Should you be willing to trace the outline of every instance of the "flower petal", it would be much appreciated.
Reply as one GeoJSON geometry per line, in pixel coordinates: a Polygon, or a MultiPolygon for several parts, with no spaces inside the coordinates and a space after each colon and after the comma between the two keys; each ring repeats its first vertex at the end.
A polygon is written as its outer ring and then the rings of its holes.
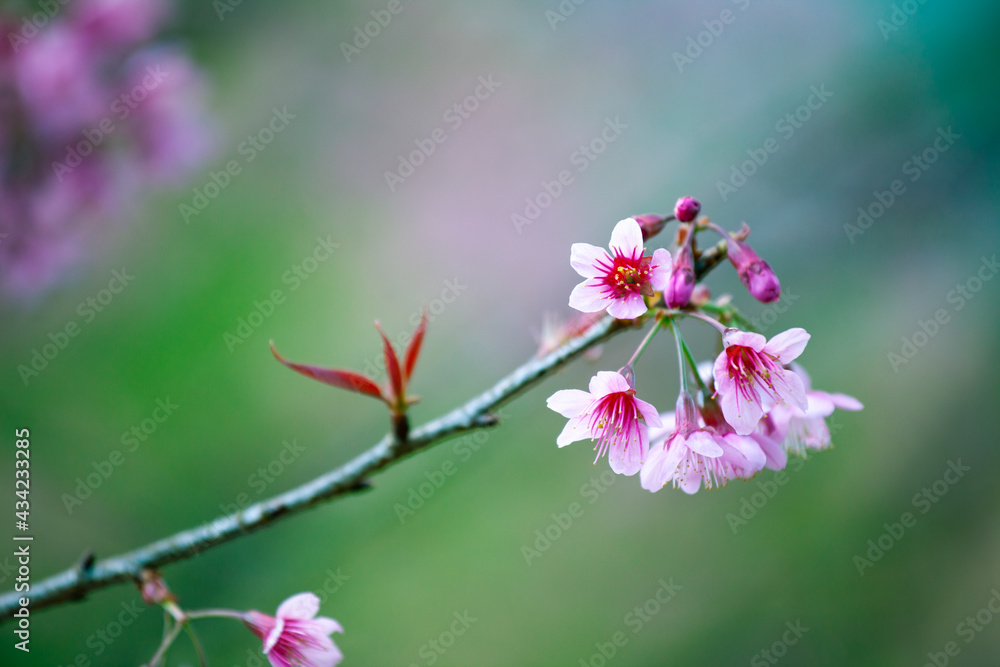
{"type": "Polygon", "coordinates": [[[670,280],[672,269],[672,258],[669,251],[661,248],[654,251],[650,268],[650,281],[654,289],[658,291],[663,291],[667,289],[670,280]]]}
{"type": "Polygon", "coordinates": [[[623,392],[628,392],[631,388],[626,379],[619,372],[605,371],[600,371],[591,378],[589,385],[590,394],[594,400],[605,396],[612,393],[623,392]]]}
{"type": "Polygon", "coordinates": [[[275,627],[271,631],[265,640],[263,647],[263,653],[267,655],[276,644],[279,640],[281,635],[284,630],[285,622],[283,618],[279,617],[278,616],[275,627]]]}
{"type": "Polygon", "coordinates": [[[662,427],[662,422],[659,414],[656,408],[649,403],[635,397],[634,401],[639,412],[648,426],[655,427],[662,427]]]}
{"type": "Polygon", "coordinates": [[[803,328],[793,328],[776,335],[769,340],[763,350],[774,357],[782,364],[788,364],[802,354],[811,336],[803,328]]]}
{"type": "Polygon", "coordinates": [[[547,399],[547,407],[567,418],[577,417],[584,414],[593,402],[593,397],[590,393],[575,389],[558,390],[547,399]]]}
{"type": "Polygon", "coordinates": [[[611,300],[607,307],[607,312],[614,317],[618,319],[633,319],[643,314],[647,311],[647,306],[641,294],[630,292],[623,297],[611,300]]]}
{"type": "Polygon", "coordinates": [[[702,430],[696,430],[689,434],[685,439],[683,444],[696,453],[711,458],[717,458],[723,454],[723,450],[712,435],[706,431],[702,430]]]}
{"type": "Polygon", "coordinates": [[[570,262],[572,267],[577,273],[585,278],[592,278],[605,274],[605,269],[601,267],[601,264],[611,265],[611,259],[606,251],[602,248],[585,243],[576,243],[572,245],[570,262]]]}
{"type": "Polygon", "coordinates": [[[558,447],[564,447],[574,442],[586,439],[592,439],[593,435],[590,428],[589,419],[582,415],[576,417],[570,418],[568,422],[557,438],[556,443],[558,447]]]}
{"type": "Polygon", "coordinates": [[[617,223],[612,233],[609,245],[612,251],[622,255],[638,258],[642,254],[643,242],[641,229],[638,223],[632,218],[626,218],[617,223]]]}
{"type": "Polygon", "coordinates": [[[789,403],[798,407],[804,411],[808,409],[808,402],[802,380],[797,374],[789,370],[784,370],[783,372],[774,374],[777,376],[772,378],[776,390],[781,398],[789,403]]]}
{"type": "Polygon", "coordinates": [[[851,396],[839,393],[836,393],[828,395],[833,404],[838,408],[851,411],[858,411],[863,409],[863,404],[857,399],[851,396]]]}
{"type": "Polygon", "coordinates": [[[610,466],[615,473],[627,476],[633,476],[640,471],[647,455],[648,434],[645,424],[639,423],[639,439],[630,441],[624,449],[614,447],[609,450],[608,457],[610,466]]]}
{"type": "MultiPolygon", "coordinates": [[[[759,401],[752,397],[748,398],[741,398],[740,393],[733,382],[729,381],[732,387],[732,391],[724,391],[722,386],[718,382],[717,375],[717,385],[719,393],[719,402],[725,418],[738,434],[743,435],[751,434],[764,413],[759,401]]],[[[750,394],[757,394],[751,388],[750,394]]]]}
{"type": "Polygon", "coordinates": [[[304,592],[293,596],[281,603],[277,610],[276,614],[279,619],[286,618],[305,620],[313,619],[319,611],[320,605],[320,600],[316,595],[310,592],[304,592]]]}
{"type": "Polygon", "coordinates": [[[734,345],[739,345],[748,347],[758,352],[762,351],[767,344],[767,340],[763,335],[751,332],[746,332],[735,329],[728,329],[723,337],[723,341],[725,348],[734,345]]]}
{"type": "Polygon", "coordinates": [[[766,457],[765,467],[772,470],[783,470],[787,464],[787,452],[777,441],[759,434],[751,434],[751,436],[760,446],[766,457]]]}
{"type": "Polygon", "coordinates": [[[603,293],[601,283],[594,283],[591,279],[577,284],[572,291],[569,300],[569,306],[577,310],[588,313],[604,310],[608,305],[608,301],[603,293]]]}

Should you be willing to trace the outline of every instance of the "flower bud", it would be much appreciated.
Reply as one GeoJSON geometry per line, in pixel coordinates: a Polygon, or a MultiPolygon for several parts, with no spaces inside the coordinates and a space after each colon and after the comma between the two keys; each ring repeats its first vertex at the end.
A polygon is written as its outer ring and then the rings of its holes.
{"type": "Polygon", "coordinates": [[[656,214],[643,214],[641,215],[631,216],[639,225],[642,232],[643,241],[645,241],[662,231],[666,223],[666,219],[656,214]]]}
{"type": "Polygon", "coordinates": [[[151,605],[159,605],[177,601],[175,597],[168,589],[159,572],[153,570],[145,569],[141,573],[141,582],[140,589],[144,602],[151,605]]]}
{"type": "Polygon", "coordinates": [[[678,251],[672,270],[667,288],[664,293],[664,298],[667,306],[673,309],[682,308],[689,303],[695,286],[695,277],[693,265],[693,257],[690,245],[685,243],[678,251]]]}
{"type": "Polygon", "coordinates": [[[749,245],[735,239],[729,239],[727,255],[737,271],[741,281],[753,297],[763,303],[770,303],[776,301],[780,298],[780,282],[766,261],[762,260],[749,245]]]}
{"type": "Polygon", "coordinates": [[[678,199],[675,205],[675,216],[679,222],[690,222],[694,220],[701,210],[701,206],[700,202],[692,197],[689,196],[678,199]]]}

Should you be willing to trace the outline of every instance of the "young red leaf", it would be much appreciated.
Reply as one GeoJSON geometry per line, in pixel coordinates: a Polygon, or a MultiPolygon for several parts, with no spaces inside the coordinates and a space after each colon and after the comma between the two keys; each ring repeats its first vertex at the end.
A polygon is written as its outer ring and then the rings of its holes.
{"type": "Polygon", "coordinates": [[[422,342],[426,328],[427,322],[427,313],[425,308],[422,318],[413,335],[406,349],[404,365],[404,380],[408,382],[411,376],[421,349],[422,342]]]}
{"type": "Polygon", "coordinates": [[[401,372],[398,358],[390,342],[376,320],[375,325],[383,340],[384,355],[387,373],[394,396],[397,401],[403,394],[404,383],[401,372]]]}
{"type": "Polygon", "coordinates": [[[382,399],[382,392],[378,385],[364,376],[350,371],[317,367],[289,362],[278,353],[272,341],[270,345],[273,354],[278,361],[289,368],[305,376],[332,386],[382,399]]]}

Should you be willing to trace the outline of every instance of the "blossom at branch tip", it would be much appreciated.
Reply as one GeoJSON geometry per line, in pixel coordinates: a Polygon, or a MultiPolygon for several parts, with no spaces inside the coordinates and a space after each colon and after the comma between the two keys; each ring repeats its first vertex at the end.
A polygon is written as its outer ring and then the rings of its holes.
{"type": "Polygon", "coordinates": [[[845,394],[824,392],[811,389],[811,378],[799,364],[793,363],[791,368],[802,380],[807,401],[807,406],[804,410],[797,406],[787,405],[777,405],[768,415],[773,420],[776,437],[788,452],[805,457],[807,449],[818,450],[826,449],[831,444],[831,434],[825,420],[837,408],[853,411],[864,409],[862,403],[855,398],[845,394]]]}
{"type": "Polygon", "coordinates": [[[574,288],[569,299],[570,306],[583,312],[597,312],[605,310],[614,317],[620,319],[633,319],[645,313],[647,308],[644,298],[666,288],[670,277],[672,262],[670,254],[665,248],[656,250],[652,257],[644,256],[642,230],[634,218],[628,218],[619,222],[613,230],[609,246],[612,253],[587,243],[574,243],[571,252],[571,266],[586,279],[574,288]]]}
{"type": "Polygon", "coordinates": [[[676,488],[680,487],[685,493],[694,494],[702,487],[710,489],[725,485],[732,478],[749,478],[764,466],[765,456],[754,440],[732,433],[724,435],[702,421],[691,395],[682,389],[678,399],[675,413],[667,413],[661,416],[664,427],[651,432],[651,445],[648,457],[640,472],[641,487],[654,493],[670,483],[676,488]]]}
{"type": "Polygon", "coordinates": [[[607,452],[610,466],[615,473],[631,476],[638,473],[646,457],[648,442],[648,426],[657,427],[662,425],[656,407],[635,397],[636,392],[629,380],[618,372],[600,371],[590,380],[588,392],[573,389],[556,391],[547,401],[547,407],[570,420],[557,438],[557,446],[562,447],[580,440],[589,439],[596,441],[597,460],[607,452]]]}
{"type": "Polygon", "coordinates": [[[386,384],[382,387],[363,375],[351,371],[307,365],[289,362],[278,353],[272,340],[270,344],[272,353],[280,363],[303,375],[332,386],[381,399],[387,404],[395,416],[405,414],[407,407],[418,400],[416,396],[407,396],[407,388],[421,349],[427,323],[426,310],[407,346],[402,363],[389,340],[377,321],[375,325],[383,341],[383,353],[388,380],[386,384]]]}
{"type": "Polygon", "coordinates": [[[762,335],[729,328],[723,335],[724,349],[716,359],[713,370],[716,392],[725,419],[739,435],[747,435],[753,432],[764,414],[777,404],[787,403],[805,410],[808,406],[802,381],[796,373],[783,367],[802,354],[810,336],[803,328],[793,328],[781,333],[768,340],[762,335]]]}
{"type": "Polygon", "coordinates": [[[243,614],[243,621],[254,634],[263,641],[263,652],[273,667],[333,667],[342,661],[343,655],[330,638],[333,632],[344,633],[338,621],[325,617],[316,617],[320,604],[319,598],[312,593],[300,593],[289,598],[280,605],[274,617],[252,610],[243,614]]]}

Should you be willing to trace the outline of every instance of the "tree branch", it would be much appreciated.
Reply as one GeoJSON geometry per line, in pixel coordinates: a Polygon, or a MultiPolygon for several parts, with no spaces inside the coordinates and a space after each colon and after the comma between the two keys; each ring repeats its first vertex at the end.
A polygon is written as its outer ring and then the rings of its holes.
{"type": "MultiPolygon", "coordinates": [[[[414,453],[463,432],[499,424],[494,410],[563,367],[591,347],[626,329],[635,328],[631,323],[606,316],[581,335],[544,357],[528,361],[481,394],[448,413],[410,432],[408,439],[401,441],[388,433],[374,446],[340,467],[291,490],[250,506],[240,511],[176,534],[130,552],[98,561],[88,557],[76,566],[32,585],[28,594],[30,611],[35,612],[71,601],[82,601],[89,592],[119,583],[139,581],[142,569],[153,569],[198,555],[208,549],[270,525],[280,519],[296,514],[322,502],[367,489],[368,477],[414,453]]],[[[696,264],[696,275],[699,280],[725,257],[725,243],[721,242],[700,254],[696,264]]],[[[0,621],[11,619],[23,594],[11,590],[0,597],[0,621]]]]}

